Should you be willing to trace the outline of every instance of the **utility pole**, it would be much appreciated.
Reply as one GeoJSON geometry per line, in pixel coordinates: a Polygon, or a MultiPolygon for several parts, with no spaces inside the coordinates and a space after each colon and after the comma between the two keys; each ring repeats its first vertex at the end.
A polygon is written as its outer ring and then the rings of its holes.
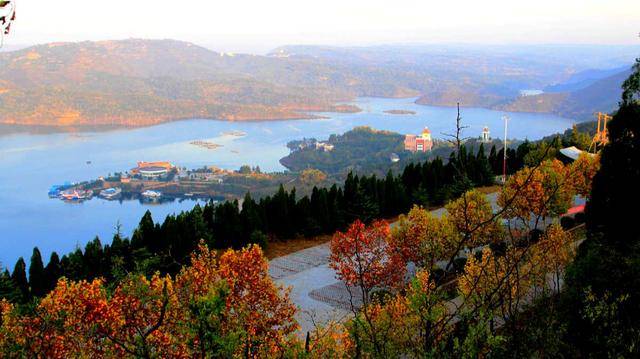
{"type": "Polygon", "coordinates": [[[504,138],[503,143],[504,141],[503,158],[503,176],[502,178],[503,184],[506,183],[507,157],[507,129],[509,117],[503,114],[502,118],[504,121],[504,138]]]}

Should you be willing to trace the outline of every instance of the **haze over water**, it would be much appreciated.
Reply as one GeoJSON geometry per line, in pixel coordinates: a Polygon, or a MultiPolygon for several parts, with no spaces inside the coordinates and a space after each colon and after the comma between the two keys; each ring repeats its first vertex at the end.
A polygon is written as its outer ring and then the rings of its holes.
{"type": "MultiPolygon", "coordinates": [[[[97,198],[81,203],[68,203],[47,197],[49,186],[67,181],[83,181],[131,169],[139,161],[167,160],[180,167],[193,168],[212,165],[227,169],[237,169],[242,165],[260,166],[263,171],[284,171],[278,160],[288,154],[287,142],[305,137],[325,139],[332,134],[341,134],[357,126],[365,126],[402,133],[418,133],[427,125],[437,139],[454,130],[456,112],[454,108],[423,106],[414,104],[412,99],[362,98],[353,103],[364,110],[355,114],[322,114],[330,119],[256,122],[231,122],[204,120],[179,121],[146,128],[95,133],[31,135],[25,134],[0,135],[0,243],[3,250],[0,254],[0,262],[5,266],[12,266],[19,255],[29,259],[33,247],[38,246],[47,262],[52,249],[62,255],[84,244],[98,235],[104,243],[110,243],[117,222],[122,225],[122,233],[129,237],[146,210],[151,210],[155,221],[162,221],[166,215],[192,208],[196,202],[191,200],[151,205],[136,201],[108,201],[97,198]],[[215,150],[209,150],[188,144],[194,140],[206,140],[225,145],[215,150]],[[416,111],[417,115],[390,115],[382,112],[394,109],[416,111]],[[245,137],[224,136],[222,132],[238,130],[248,133],[245,137]]],[[[534,140],[569,128],[575,121],[547,114],[506,113],[511,119],[509,123],[509,137],[534,140]]],[[[503,125],[502,112],[476,108],[462,108],[463,124],[469,126],[464,135],[474,137],[479,136],[483,126],[489,126],[494,137],[502,137],[503,125]]]]}

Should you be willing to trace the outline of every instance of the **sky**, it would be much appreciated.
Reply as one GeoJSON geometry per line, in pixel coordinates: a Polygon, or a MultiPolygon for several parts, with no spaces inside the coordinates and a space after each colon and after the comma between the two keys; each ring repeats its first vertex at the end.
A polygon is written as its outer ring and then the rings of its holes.
{"type": "Polygon", "coordinates": [[[407,43],[544,44],[558,43],[593,44],[638,44],[640,28],[640,0],[438,0],[207,0],[139,0],[117,1],[75,0],[52,1],[48,0],[17,0],[17,19],[8,43],[24,45],[47,42],[97,40],[132,38],[169,38],[194,42],[221,51],[263,53],[280,45],[293,44],[360,45],[407,43]]]}

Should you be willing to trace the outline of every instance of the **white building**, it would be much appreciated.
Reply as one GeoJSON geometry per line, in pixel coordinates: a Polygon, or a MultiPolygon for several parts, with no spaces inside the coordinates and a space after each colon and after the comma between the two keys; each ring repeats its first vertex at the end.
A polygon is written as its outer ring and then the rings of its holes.
{"type": "Polygon", "coordinates": [[[484,126],[481,136],[481,140],[483,143],[487,143],[491,142],[490,132],[488,126],[484,126]]]}

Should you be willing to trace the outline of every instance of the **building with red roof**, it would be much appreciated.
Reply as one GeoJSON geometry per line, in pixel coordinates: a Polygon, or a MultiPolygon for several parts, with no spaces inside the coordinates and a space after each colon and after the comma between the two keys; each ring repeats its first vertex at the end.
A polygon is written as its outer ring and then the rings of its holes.
{"type": "Polygon", "coordinates": [[[405,144],[405,150],[413,152],[427,152],[431,150],[433,146],[433,142],[431,136],[431,132],[426,126],[420,135],[415,135],[411,134],[405,135],[404,146],[405,144]]]}

